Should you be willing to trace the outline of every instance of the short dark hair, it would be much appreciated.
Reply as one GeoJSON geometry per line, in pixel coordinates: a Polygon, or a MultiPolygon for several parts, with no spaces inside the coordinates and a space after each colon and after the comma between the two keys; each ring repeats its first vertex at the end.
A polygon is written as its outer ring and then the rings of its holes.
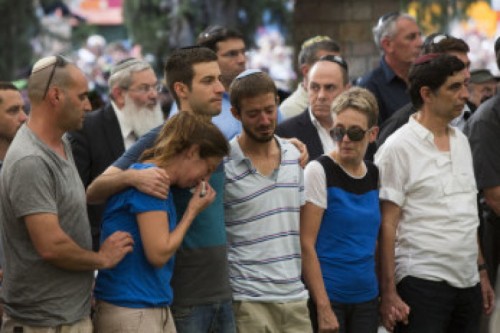
{"type": "Polygon", "coordinates": [[[210,26],[200,33],[196,41],[197,45],[208,48],[215,52],[219,51],[218,50],[217,43],[231,39],[240,39],[245,41],[243,35],[239,31],[232,29],[223,27],[218,25],[213,25],[215,26],[210,26]]]}
{"type": "Polygon", "coordinates": [[[191,89],[194,76],[194,71],[193,66],[198,63],[215,62],[217,61],[217,55],[210,49],[203,47],[189,47],[178,49],[173,51],[171,55],[168,59],[165,66],[165,79],[170,92],[174,98],[178,106],[180,107],[179,99],[174,89],[174,84],[177,82],[181,82],[187,85],[191,89]]]}
{"type": "Polygon", "coordinates": [[[298,58],[298,62],[299,66],[305,64],[311,65],[315,63],[319,59],[317,55],[318,51],[327,51],[331,52],[340,53],[341,49],[339,44],[334,40],[327,36],[316,36],[306,40],[302,43],[302,47],[299,53],[298,58]]]}
{"type": "Polygon", "coordinates": [[[273,92],[277,102],[278,92],[275,84],[269,75],[263,72],[254,72],[245,76],[243,71],[243,76],[241,73],[231,84],[229,90],[231,104],[240,114],[241,102],[243,98],[250,98],[273,92]]]}
{"type": "MultiPolygon", "coordinates": [[[[0,81],[0,91],[6,91],[10,90],[19,91],[19,90],[13,83],[5,81],[0,81]]],[[[0,96],[0,104],[3,103],[3,100],[0,96]]]]}
{"type": "Polygon", "coordinates": [[[446,34],[438,33],[433,33],[426,38],[423,44],[422,49],[422,54],[437,53],[459,52],[460,53],[469,53],[470,49],[467,43],[463,40],[446,34]]]}
{"type": "Polygon", "coordinates": [[[454,56],[446,54],[427,54],[417,59],[410,69],[409,74],[409,93],[413,106],[418,109],[423,106],[423,100],[419,90],[423,87],[429,87],[434,93],[446,82],[447,78],[464,69],[466,65],[460,60],[454,56]]]}

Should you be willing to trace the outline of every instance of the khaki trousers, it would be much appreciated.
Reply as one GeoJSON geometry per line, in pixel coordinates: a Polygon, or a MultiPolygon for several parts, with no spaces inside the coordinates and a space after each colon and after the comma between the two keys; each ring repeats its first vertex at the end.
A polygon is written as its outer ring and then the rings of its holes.
{"type": "Polygon", "coordinates": [[[155,308],[129,308],[117,306],[103,301],[97,301],[95,310],[94,319],[95,333],[176,333],[175,325],[169,307],[155,308]]]}
{"type": "Polygon", "coordinates": [[[271,332],[294,333],[311,333],[312,329],[307,304],[307,300],[287,302],[266,302],[244,301],[235,301],[233,305],[238,333],[266,333],[271,332]]]}

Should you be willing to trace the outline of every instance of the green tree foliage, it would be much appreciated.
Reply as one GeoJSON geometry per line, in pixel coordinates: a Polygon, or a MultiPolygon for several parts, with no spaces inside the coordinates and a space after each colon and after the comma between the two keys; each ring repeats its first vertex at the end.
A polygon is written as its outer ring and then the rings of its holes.
{"type": "Polygon", "coordinates": [[[32,1],[24,1],[0,0],[0,13],[2,13],[0,21],[0,80],[7,81],[21,78],[22,74],[28,70],[32,60],[32,49],[30,43],[31,38],[33,37],[38,28],[38,21],[35,15],[32,1]]]}

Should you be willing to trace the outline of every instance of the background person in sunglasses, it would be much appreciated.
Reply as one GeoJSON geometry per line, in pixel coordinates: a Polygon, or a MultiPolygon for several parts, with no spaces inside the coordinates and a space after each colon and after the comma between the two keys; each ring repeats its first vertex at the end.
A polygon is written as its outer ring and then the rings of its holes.
{"type": "Polygon", "coordinates": [[[309,106],[302,113],[286,120],[277,127],[276,134],[281,137],[288,138],[294,137],[298,139],[306,145],[311,161],[324,154],[333,150],[335,143],[330,135],[330,131],[333,126],[334,114],[331,110],[332,104],[336,97],[350,87],[347,64],[340,56],[334,55],[325,55],[316,62],[309,70],[306,85],[309,106]]]}
{"type": "Polygon", "coordinates": [[[116,231],[104,241],[99,252],[92,252],[90,230],[86,209],[85,192],[74,163],[70,145],[65,136],[65,132],[82,128],[85,113],[91,109],[88,97],[88,84],[83,72],[60,56],[52,56],[36,61],[28,82],[28,94],[31,104],[30,119],[18,131],[10,146],[3,164],[0,180],[0,213],[2,245],[4,253],[4,275],[2,297],[5,307],[2,332],[73,332],[92,333],[90,318],[90,301],[94,270],[113,267],[128,253],[132,251],[133,241],[129,233],[116,231]]]}
{"type": "Polygon", "coordinates": [[[387,119],[397,110],[409,102],[410,100],[407,90],[408,74],[410,66],[419,55],[422,44],[421,33],[419,28],[414,18],[408,14],[396,12],[392,12],[385,15],[380,18],[377,25],[373,29],[373,35],[375,43],[382,54],[379,67],[367,74],[359,80],[358,85],[366,88],[372,92],[377,99],[379,110],[379,117],[378,124],[382,124],[387,119]]]}
{"type": "Polygon", "coordinates": [[[340,332],[363,333],[376,333],[378,328],[378,285],[375,266],[375,251],[380,222],[380,215],[378,193],[379,175],[377,167],[371,162],[363,160],[369,144],[375,140],[378,130],[377,123],[378,107],[374,96],[366,89],[354,87],[339,95],[333,103],[332,110],[337,114],[331,134],[337,145],[333,150],[307,165],[305,171],[305,190],[306,202],[301,215],[301,233],[303,276],[311,296],[311,317],[315,331],[324,332],[340,332]]]}
{"type": "Polygon", "coordinates": [[[470,147],[466,136],[449,123],[461,113],[468,97],[467,85],[468,75],[464,62],[454,56],[443,54],[428,54],[418,58],[410,71],[409,79],[411,100],[418,112],[411,116],[409,122],[394,133],[378,151],[374,159],[380,170],[380,192],[382,219],[379,247],[381,271],[380,276],[382,323],[390,332],[396,327],[398,332],[426,333],[431,332],[478,333],[481,311],[490,314],[493,308],[494,296],[478,244],[477,230],[478,226],[477,193],[470,147]]]}

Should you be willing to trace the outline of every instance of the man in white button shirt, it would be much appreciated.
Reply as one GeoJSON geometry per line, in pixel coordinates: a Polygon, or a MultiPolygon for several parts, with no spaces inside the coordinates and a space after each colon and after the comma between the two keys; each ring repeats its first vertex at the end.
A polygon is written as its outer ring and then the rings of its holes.
{"type": "MultiPolygon", "coordinates": [[[[164,120],[158,97],[160,86],[159,80],[148,62],[133,58],[128,58],[118,63],[112,68],[108,82],[111,102],[102,109],[87,114],[82,129],[70,133],[70,140],[75,161],[84,186],[86,187],[99,175],[118,158],[141,136],[150,130],[162,124],[164,120]]],[[[93,250],[97,250],[99,246],[100,223],[104,205],[88,205],[88,213],[92,231],[93,250]]]]}
{"type": "Polygon", "coordinates": [[[410,119],[408,123],[395,132],[378,151],[374,159],[380,170],[380,197],[382,204],[382,223],[380,239],[381,289],[381,311],[383,324],[389,331],[422,333],[435,332],[452,332],[479,333],[479,320],[482,308],[487,314],[492,311],[494,295],[485,271],[481,270],[483,262],[477,243],[478,216],[476,199],[477,191],[473,172],[471,152],[467,139],[462,133],[449,125],[450,121],[461,113],[468,97],[467,86],[467,70],[464,63],[454,56],[431,53],[418,58],[409,72],[409,92],[413,104],[418,110],[410,119]]]}

